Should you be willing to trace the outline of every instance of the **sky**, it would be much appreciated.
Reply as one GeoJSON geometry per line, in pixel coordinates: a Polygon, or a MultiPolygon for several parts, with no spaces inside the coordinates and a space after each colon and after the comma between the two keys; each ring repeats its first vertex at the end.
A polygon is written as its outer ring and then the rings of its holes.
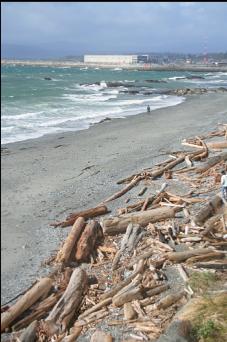
{"type": "Polygon", "coordinates": [[[227,2],[89,2],[1,2],[1,34],[2,58],[43,58],[73,56],[87,54],[115,53],[162,52],[198,53],[211,52],[227,52],[227,2]]]}

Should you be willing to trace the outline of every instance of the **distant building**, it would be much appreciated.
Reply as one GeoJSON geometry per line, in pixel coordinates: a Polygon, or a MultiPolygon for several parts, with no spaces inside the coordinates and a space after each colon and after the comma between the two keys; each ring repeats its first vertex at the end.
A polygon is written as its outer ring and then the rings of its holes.
{"type": "Polygon", "coordinates": [[[121,65],[125,64],[129,64],[146,63],[148,62],[148,55],[85,55],[84,58],[84,63],[97,64],[121,65]]]}

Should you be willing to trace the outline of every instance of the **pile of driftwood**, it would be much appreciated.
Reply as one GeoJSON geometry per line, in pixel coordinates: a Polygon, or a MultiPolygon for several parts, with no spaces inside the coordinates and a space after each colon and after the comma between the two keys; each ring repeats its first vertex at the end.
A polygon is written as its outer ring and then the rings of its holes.
{"type": "Polygon", "coordinates": [[[109,327],[120,327],[128,333],[121,340],[156,340],[166,328],[177,311],[194,294],[188,283],[190,269],[212,269],[222,273],[227,267],[226,251],[227,241],[227,209],[219,193],[221,171],[226,168],[227,152],[222,151],[226,146],[227,125],[222,125],[219,129],[206,135],[183,141],[183,144],[197,149],[192,151],[180,151],[172,153],[169,158],[153,167],[132,175],[118,182],[125,185],[120,191],[110,196],[96,207],[69,215],[65,221],[52,224],[56,227],[72,226],[71,230],[57,254],[50,260],[55,270],[47,277],[40,279],[11,306],[4,306],[1,310],[1,331],[5,337],[5,341],[60,341],[65,342],[76,341],[79,336],[91,336],[91,341],[110,342],[114,337],[107,331],[96,329],[97,324],[105,323],[109,327]],[[107,204],[127,193],[140,183],[142,187],[139,192],[137,201],[117,210],[116,216],[107,216],[108,212],[107,204]],[[166,277],[165,269],[173,264],[184,284],[181,290],[175,290],[166,277]],[[168,182],[172,178],[190,187],[190,191],[183,196],[168,191],[168,182]],[[146,196],[149,184],[163,179],[162,186],[154,195],[146,196]],[[220,137],[218,142],[206,142],[212,137],[220,137]],[[93,219],[101,216],[101,219],[93,219]]]}

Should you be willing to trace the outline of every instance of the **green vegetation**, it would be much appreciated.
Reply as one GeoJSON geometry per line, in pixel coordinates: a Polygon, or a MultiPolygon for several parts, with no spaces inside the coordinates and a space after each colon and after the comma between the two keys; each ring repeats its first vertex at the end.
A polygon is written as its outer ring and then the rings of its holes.
{"type": "Polygon", "coordinates": [[[193,341],[206,342],[227,342],[227,297],[226,293],[221,293],[217,295],[212,295],[209,291],[210,289],[217,290],[218,288],[219,279],[215,273],[209,272],[195,272],[190,276],[189,283],[191,287],[195,293],[200,295],[201,300],[200,304],[196,309],[194,317],[191,317],[192,327],[192,335],[193,341]]]}
{"type": "Polygon", "coordinates": [[[210,289],[215,283],[218,280],[217,275],[211,272],[195,272],[190,276],[189,283],[189,284],[194,292],[199,293],[203,295],[205,295],[208,289],[210,289]]]}

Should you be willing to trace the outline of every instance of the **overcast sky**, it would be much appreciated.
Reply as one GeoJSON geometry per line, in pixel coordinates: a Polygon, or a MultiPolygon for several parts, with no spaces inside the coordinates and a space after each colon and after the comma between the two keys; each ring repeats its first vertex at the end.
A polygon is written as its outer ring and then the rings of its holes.
{"type": "Polygon", "coordinates": [[[227,52],[227,2],[216,2],[177,2],[173,3],[169,2],[101,2],[45,2],[41,3],[37,2],[5,2],[1,4],[2,10],[2,27],[1,31],[2,41],[2,57],[14,58],[36,58],[61,57],[69,55],[79,55],[87,53],[114,53],[159,52],[203,53],[206,49],[211,52],[227,52]]]}

